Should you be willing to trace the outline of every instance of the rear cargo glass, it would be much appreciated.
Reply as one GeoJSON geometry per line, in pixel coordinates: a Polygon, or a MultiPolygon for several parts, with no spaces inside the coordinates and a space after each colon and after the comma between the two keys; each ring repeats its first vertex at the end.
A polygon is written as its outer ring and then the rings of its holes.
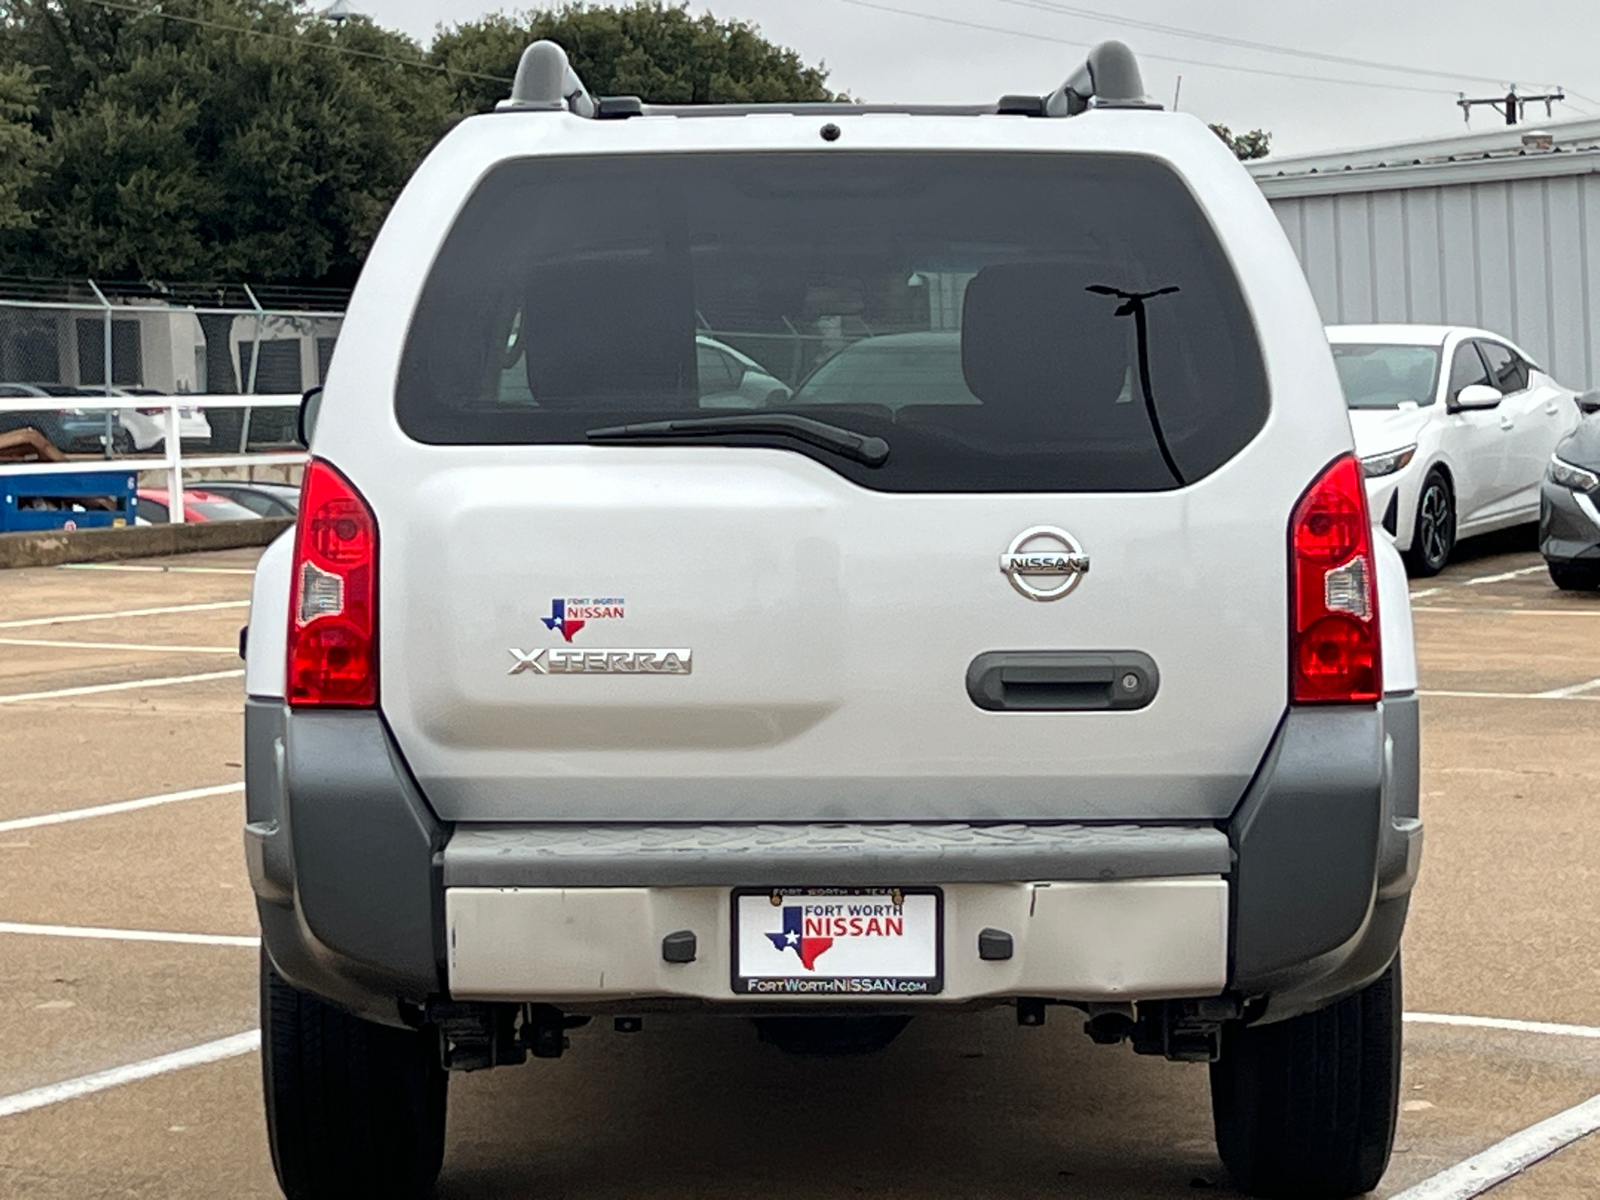
{"type": "Polygon", "coordinates": [[[718,434],[716,445],[772,445],[805,453],[868,488],[901,492],[1121,491],[1170,489],[1206,476],[1234,455],[1264,426],[1269,399],[1256,333],[1229,262],[1193,197],[1171,169],[1140,156],[833,152],[543,158],[506,162],[487,175],[469,199],[439,252],[410,325],[397,382],[397,417],[409,437],[431,444],[585,443],[595,427],[758,412],[796,413],[888,441],[889,459],[877,468],[768,432],[718,434]]]}

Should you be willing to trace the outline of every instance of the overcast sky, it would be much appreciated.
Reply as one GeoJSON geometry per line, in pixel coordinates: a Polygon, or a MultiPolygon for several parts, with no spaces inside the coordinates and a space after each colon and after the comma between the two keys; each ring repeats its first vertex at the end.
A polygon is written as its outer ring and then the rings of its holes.
{"type": "MultiPolygon", "coordinates": [[[[1293,153],[1459,132],[1464,128],[1454,97],[1499,95],[1514,81],[1524,93],[1563,84],[1572,102],[1556,106],[1556,120],[1600,114],[1600,6],[1593,0],[1319,0],[1127,0],[1115,5],[1087,0],[721,0],[715,4],[692,0],[691,9],[756,23],[767,37],[827,66],[832,87],[872,101],[984,101],[1008,92],[1043,92],[1055,87],[1081,59],[1085,46],[1108,37],[1122,38],[1140,54],[1150,92],[1169,106],[1181,73],[1181,108],[1240,131],[1260,127],[1272,131],[1274,153],[1293,153]],[[1376,70],[1127,26],[1123,21],[1137,21],[1319,54],[1408,67],[1408,71],[1376,70]],[[1115,10],[1117,20],[1062,11],[1115,10]]],[[[356,0],[356,9],[427,42],[436,29],[495,10],[480,0],[356,0]]],[[[1492,110],[1478,109],[1471,128],[1484,131],[1503,121],[1492,110]]],[[[1528,120],[1547,123],[1541,105],[1528,120]]]]}

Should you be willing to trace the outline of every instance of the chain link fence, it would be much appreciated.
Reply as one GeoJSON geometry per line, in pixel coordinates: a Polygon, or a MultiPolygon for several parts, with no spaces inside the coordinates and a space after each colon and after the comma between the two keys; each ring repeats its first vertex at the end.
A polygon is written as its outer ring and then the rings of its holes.
{"type": "MultiPolygon", "coordinates": [[[[139,285],[83,281],[41,282],[0,277],[0,399],[39,399],[38,411],[0,413],[0,434],[30,422],[63,452],[124,456],[161,451],[166,433],[158,397],[242,395],[296,395],[323,382],[340,329],[347,293],[335,290],[239,285],[139,285]],[[113,410],[75,412],[71,398],[89,396],[126,398],[128,404],[113,410]]],[[[180,433],[186,449],[214,453],[241,453],[287,447],[295,442],[294,411],[281,405],[183,409],[180,433]]]]}

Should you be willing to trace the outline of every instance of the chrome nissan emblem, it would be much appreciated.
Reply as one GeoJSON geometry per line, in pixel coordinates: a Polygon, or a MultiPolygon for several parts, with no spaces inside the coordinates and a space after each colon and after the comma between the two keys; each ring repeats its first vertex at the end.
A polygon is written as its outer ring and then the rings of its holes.
{"type": "Polygon", "coordinates": [[[1071,535],[1056,527],[1036,526],[1018,535],[1000,557],[1000,570],[1020,594],[1034,601],[1053,601],[1070,594],[1090,568],[1090,558],[1071,535]]]}

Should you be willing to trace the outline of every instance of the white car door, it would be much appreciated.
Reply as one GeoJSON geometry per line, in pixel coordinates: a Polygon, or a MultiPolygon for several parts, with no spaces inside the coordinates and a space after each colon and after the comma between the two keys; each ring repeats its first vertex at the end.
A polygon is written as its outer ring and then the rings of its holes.
{"type": "Polygon", "coordinates": [[[1502,428],[1498,409],[1447,411],[1463,388],[1474,385],[1493,385],[1479,351],[1473,341],[1464,339],[1457,343],[1450,359],[1445,396],[1447,410],[1442,418],[1441,445],[1453,468],[1458,534],[1470,532],[1469,527],[1492,519],[1504,501],[1501,482],[1506,473],[1505,458],[1508,451],[1507,431],[1502,428]]]}
{"type": "Polygon", "coordinates": [[[1558,401],[1562,394],[1545,375],[1531,380],[1528,364],[1510,347],[1487,338],[1478,341],[1493,383],[1505,396],[1497,411],[1507,448],[1502,460],[1497,511],[1502,518],[1522,515],[1534,520],[1538,513],[1540,483],[1554,445],[1563,434],[1558,401]]]}

